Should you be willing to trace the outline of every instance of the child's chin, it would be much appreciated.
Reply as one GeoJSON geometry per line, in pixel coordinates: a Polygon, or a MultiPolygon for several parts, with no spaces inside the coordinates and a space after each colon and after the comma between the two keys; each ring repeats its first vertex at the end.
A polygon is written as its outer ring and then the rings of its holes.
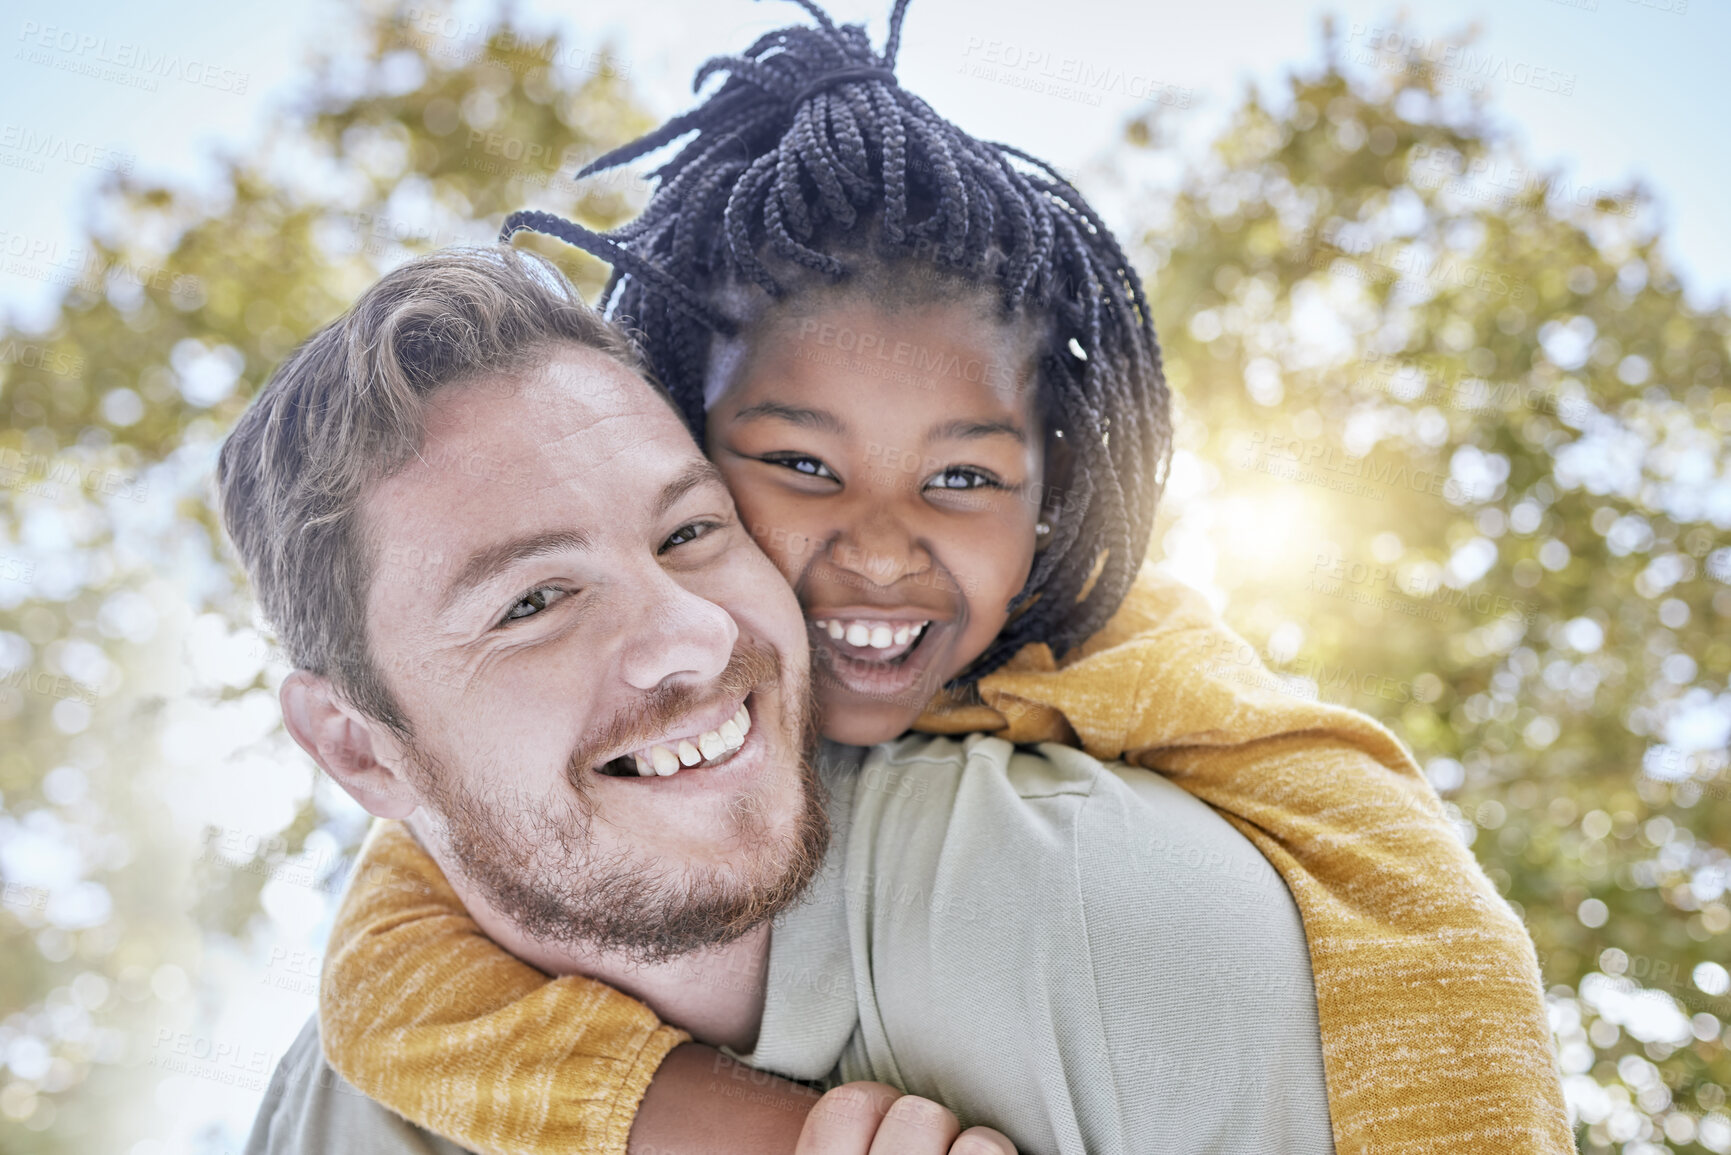
{"type": "Polygon", "coordinates": [[[921,708],[892,703],[861,701],[852,695],[831,688],[818,691],[819,714],[823,721],[821,729],[823,737],[831,741],[847,745],[870,746],[897,738],[906,732],[922,712],[921,708]]]}

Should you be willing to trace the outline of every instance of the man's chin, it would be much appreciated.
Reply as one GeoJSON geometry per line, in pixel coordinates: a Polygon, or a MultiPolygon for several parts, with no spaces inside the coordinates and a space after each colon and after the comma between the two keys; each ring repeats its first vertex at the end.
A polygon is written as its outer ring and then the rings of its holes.
{"type": "Polygon", "coordinates": [[[441,864],[462,878],[465,889],[520,934],[550,949],[587,954],[599,951],[650,964],[730,943],[771,919],[801,895],[821,867],[830,840],[826,794],[812,762],[819,736],[804,663],[787,662],[768,690],[761,772],[710,800],[727,811],[698,823],[720,837],[713,860],[687,854],[660,855],[648,843],[678,844],[665,810],[634,804],[651,801],[664,786],[679,789],[679,775],[657,781],[619,781],[617,792],[574,781],[589,771],[574,758],[568,789],[536,806],[509,805],[474,793],[435,759],[420,759],[441,864]],[[597,848],[596,827],[615,845],[597,848]],[[648,828],[639,837],[627,832],[640,822],[648,828]],[[614,810],[627,797],[634,803],[614,810]]]}
{"type": "Polygon", "coordinates": [[[439,833],[447,861],[494,911],[521,934],[549,949],[584,954],[602,952],[639,963],[652,964],[732,943],[797,900],[820,869],[831,838],[824,790],[808,759],[800,759],[797,782],[778,786],[798,799],[794,808],[781,814],[749,793],[731,801],[732,845],[739,850],[718,864],[659,865],[626,848],[606,858],[594,855],[586,822],[562,821],[546,812],[521,816],[507,829],[483,806],[462,803],[445,810],[439,833]]]}

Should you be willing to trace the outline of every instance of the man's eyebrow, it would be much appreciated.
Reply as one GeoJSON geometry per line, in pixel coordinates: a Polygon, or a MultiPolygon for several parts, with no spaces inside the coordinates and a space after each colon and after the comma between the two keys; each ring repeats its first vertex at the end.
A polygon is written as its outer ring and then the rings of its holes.
{"type": "Polygon", "coordinates": [[[463,594],[486,581],[505,568],[523,561],[562,552],[588,550],[591,544],[589,538],[580,531],[566,530],[536,534],[482,548],[475,553],[446,587],[441,603],[441,611],[448,608],[463,594]]]}
{"type": "Polygon", "coordinates": [[[844,423],[827,411],[802,407],[771,401],[765,401],[746,407],[733,416],[732,421],[741,422],[767,417],[777,418],[801,426],[842,435],[847,431],[844,423]]]}
{"type": "Polygon", "coordinates": [[[711,483],[725,487],[725,480],[719,469],[706,458],[697,458],[664,487],[655,504],[654,516],[658,518],[664,515],[687,494],[698,487],[711,483]]]}
{"type": "Polygon", "coordinates": [[[927,441],[948,440],[967,440],[998,436],[1007,436],[1024,445],[1028,443],[1028,435],[1021,425],[1007,421],[974,421],[962,419],[949,422],[934,428],[928,433],[927,441]]]}

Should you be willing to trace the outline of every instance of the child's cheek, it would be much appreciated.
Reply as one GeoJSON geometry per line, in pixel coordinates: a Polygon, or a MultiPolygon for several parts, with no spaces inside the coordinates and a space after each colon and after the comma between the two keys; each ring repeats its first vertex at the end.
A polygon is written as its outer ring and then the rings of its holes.
{"type": "Polygon", "coordinates": [[[734,488],[735,503],[743,523],[757,545],[772,561],[785,579],[791,581],[805,569],[813,546],[809,535],[802,531],[786,509],[773,500],[766,500],[751,492],[747,485],[734,488]]]}
{"type": "Polygon", "coordinates": [[[1022,517],[1007,517],[984,528],[958,563],[961,567],[954,572],[972,614],[977,617],[996,616],[1000,623],[1007,617],[1006,604],[1022,589],[1031,570],[1034,554],[1033,527],[1022,517]]]}
{"type": "Polygon", "coordinates": [[[1026,530],[1019,526],[998,524],[956,555],[956,565],[949,570],[967,607],[968,626],[960,642],[958,657],[966,664],[982,653],[1008,622],[1008,603],[1023,588],[1032,563],[1032,545],[1022,548],[1016,544],[1017,537],[1026,530]]]}

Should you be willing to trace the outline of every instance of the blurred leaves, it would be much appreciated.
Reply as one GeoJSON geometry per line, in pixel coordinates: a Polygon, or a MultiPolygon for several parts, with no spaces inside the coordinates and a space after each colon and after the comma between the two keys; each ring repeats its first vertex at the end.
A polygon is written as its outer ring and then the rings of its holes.
{"type": "MultiPolygon", "coordinates": [[[[1538,945],[1584,1149],[1728,1150],[1725,962],[1731,955],[1731,786],[1724,749],[1731,734],[1731,481],[1725,444],[1731,429],[1731,316],[1691,308],[1665,258],[1654,207],[1644,190],[1579,188],[1565,173],[1540,171],[1500,134],[1482,99],[1401,58],[1378,62],[1368,79],[1335,58],[1266,99],[1249,96],[1205,163],[1142,223],[1143,265],[1183,416],[1180,455],[1162,529],[1169,566],[1229,597],[1229,613],[1296,693],[1316,694],[1376,714],[1411,743],[1491,877],[1529,924],[1538,945]]],[[[1140,122],[1126,133],[1130,149],[1159,138],[1158,126],[1140,122]]]]}
{"type": "MultiPolygon", "coordinates": [[[[20,272],[67,286],[57,321],[45,332],[0,332],[0,669],[0,1064],[0,1149],[17,1153],[123,1149],[166,1126],[171,1146],[221,1143],[150,1121],[149,1082],[191,1057],[162,1044],[159,1031],[217,1019],[220,1008],[197,1007],[214,944],[247,939],[273,886],[286,880],[329,897],[357,828],[279,731],[273,690],[281,665],[253,625],[251,604],[208,503],[208,473],[220,438],[279,360],[383,271],[413,253],[456,242],[491,242],[506,211],[536,205],[608,228],[638,211],[643,191],[635,173],[575,186],[570,177],[583,162],[651,127],[630,99],[620,63],[603,47],[501,21],[479,34],[427,7],[372,7],[338,38],[343,52],[319,57],[296,104],[247,152],[220,158],[220,180],[198,192],[117,175],[94,197],[88,241],[76,251],[44,248],[20,272]],[[66,1109],[74,1098],[112,1110],[66,1109]]],[[[545,250],[593,294],[605,268],[559,245],[545,250]]],[[[233,1085],[230,1070],[189,1070],[233,1085]]]]}

